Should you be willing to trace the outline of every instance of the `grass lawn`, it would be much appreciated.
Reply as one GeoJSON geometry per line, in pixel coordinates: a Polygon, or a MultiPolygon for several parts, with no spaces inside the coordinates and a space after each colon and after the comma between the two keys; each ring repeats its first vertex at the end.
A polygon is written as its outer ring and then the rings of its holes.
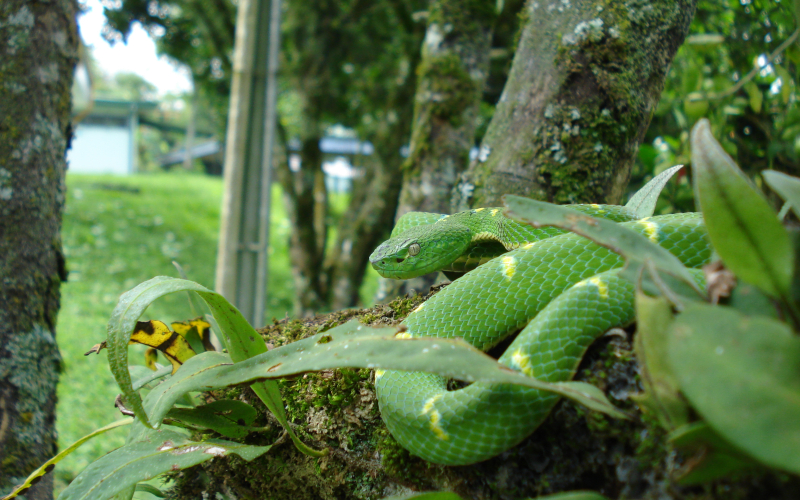
{"type": "MultiPolygon", "coordinates": [[[[119,296],[139,283],[158,275],[179,276],[171,261],[179,262],[190,279],[213,289],[222,187],[222,179],[189,174],[172,173],[120,177],[71,174],[67,176],[68,193],[63,225],[63,242],[69,270],[69,281],[62,286],[62,306],[59,316],[57,336],[65,367],[59,386],[58,422],[59,444],[62,449],[80,437],[121,417],[113,404],[118,390],[109,370],[105,352],[87,357],[82,354],[105,338],[107,322],[119,296]]],[[[284,214],[279,191],[276,186],[273,198],[268,306],[266,318],[283,317],[292,309],[292,285],[287,250],[289,226],[284,214]]],[[[56,467],[56,487],[58,492],[91,461],[124,443],[127,426],[89,442],[56,467]]],[[[192,318],[186,294],[174,294],[158,301],[145,313],[146,319],[160,319],[167,322],[192,318]]],[[[131,363],[141,363],[143,349],[131,347],[131,363]]]]}

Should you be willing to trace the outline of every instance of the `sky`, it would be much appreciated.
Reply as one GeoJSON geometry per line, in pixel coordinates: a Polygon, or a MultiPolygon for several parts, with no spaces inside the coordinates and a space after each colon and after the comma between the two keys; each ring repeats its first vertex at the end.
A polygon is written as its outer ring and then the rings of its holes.
{"type": "Polygon", "coordinates": [[[93,56],[101,70],[110,75],[122,72],[132,72],[138,74],[157,87],[159,94],[180,93],[193,90],[188,68],[179,68],[165,57],[156,55],[155,42],[139,24],[135,24],[126,44],[119,41],[112,46],[102,38],[101,31],[105,21],[101,0],[79,0],[85,12],[79,16],[78,21],[81,35],[85,44],[92,49],[93,56]]]}

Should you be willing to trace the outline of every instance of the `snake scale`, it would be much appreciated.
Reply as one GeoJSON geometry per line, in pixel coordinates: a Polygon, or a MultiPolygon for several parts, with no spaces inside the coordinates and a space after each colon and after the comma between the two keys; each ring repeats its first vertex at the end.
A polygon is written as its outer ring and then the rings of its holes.
{"type": "MultiPolygon", "coordinates": [[[[380,245],[370,257],[371,264],[384,277],[406,279],[437,270],[469,271],[416,309],[404,321],[407,336],[459,337],[485,351],[516,331],[522,330],[498,360],[504,365],[549,383],[570,380],[588,346],[610,328],[631,323],[635,314],[633,285],[616,275],[624,262],[620,256],[578,235],[551,228],[538,229],[507,219],[500,208],[485,208],[450,215],[414,213],[402,217],[389,240],[380,245]]],[[[475,383],[458,390],[447,390],[447,380],[434,374],[380,370],[376,372],[376,388],[382,417],[393,436],[410,452],[432,462],[449,465],[464,465],[486,460],[519,443],[540,425],[559,398],[554,394],[514,385],[475,383]]],[[[637,219],[626,207],[602,205],[571,205],[580,212],[613,220],[651,239],[674,254],[689,268],[697,268],[708,261],[711,255],[701,214],[678,214],[637,219]]]]}

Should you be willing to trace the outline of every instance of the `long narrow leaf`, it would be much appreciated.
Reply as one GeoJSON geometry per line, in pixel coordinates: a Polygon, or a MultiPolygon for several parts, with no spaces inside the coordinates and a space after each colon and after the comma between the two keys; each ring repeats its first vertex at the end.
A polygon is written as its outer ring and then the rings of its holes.
{"type": "Polygon", "coordinates": [[[149,421],[143,407],[140,395],[133,389],[128,367],[128,342],[138,319],[152,302],[165,295],[179,291],[190,290],[196,290],[211,291],[198,284],[164,276],[154,278],[138,285],[121,296],[113,312],[108,325],[108,357],[110,368],[122,392],[127,405],[144,425],[150,427],[149,421]],[[191,286],[184,285],[184,283],[191,283],[191,286]]]}
{"type": "Polygon", "coordinates": [[[656,176],[649,182],[633,195],[625,206],[633,210],[636,215],[639,219],[652,216],[654,212],[657,201],[664,187],[676,172],[683,168],[683,165],[677,165],[666,170],[656,176]]]}
{"type": "Polygon", "coordinates": [[[695,124],[691,136],[692,159],[695,175],[695,197],[703,212],[710,241],[728,268],[743,280],[753,284],[772,297],[786,300],[793,271],[793,256],[788,234],[765,199],[751,185],[711,133],[708,120],[704,119],[695,124]]]}
{"type": "Polygon", "coordinates": [[[680,390],[712,429],[737,448],[767,465],[794,473],[800,473],[800,386],[800,340],[785,323],[762,316],[747,317],[732,308],[695,304],[676,318],[669,328],[668,356],[672,370],[680,384],[680,390]]]}
{"type": "MultiPolygon", "coordinates": [[[[223,296],[216,293],[199,291],[198,293],[211,309],[218,327],[222,333],[229,352],[234,362],[239,362],[257,355],[267,352],[267,347],[265,342],[239,311],[226,300],[223,296]]],[[[328,451],[317,451],[304,444],[296,435],[289,424],[280,392],[277,385],[274,381],[262,381],[252,384],[251,388],[273,414],[279,422],[286,430],[296,447],[305,454],[317,457],[325,455],[328,451]]]]}
{"type": "Polygon", "coordinates": [[[281,378],[306,372],[343,367],[366,368],[430,372],[469,382],[512,383],[557,393],[597,411],[621,418],[626,416],[614,407],[600,390],[589,384],[578,382],[546,383],[524,375],[499,364],[489,356],[460,340],[428,338],[398,339],[396,328],[374,329],[352,322],[235,364],[226,354],[209,352],[193,357],[170,379],[153,390],[147,397],[147,408],[155,423],[162,419],[181,395],[189,391],[210,390],[262,379],[281,378]]]}
{"type": "Polygon", "coordinates": [[[552,225],[565,229],[590,239],[596,243],[613,251],[626,259],[626,269],[622,276],[626,277],[642,275],[646,267],[646,262],[650,261],[657,270],[675,278],[696,293],[698,298],[703,295],[692,275],[679,259],[665,249],[654,243],[644,236],[614,222],[595,218],[575,211],[564,206],[560,206],[511,195],[506,195],[503,200],[508,210],[508,216],[518,221],[531,224],[536,227],[552,225]]]}
{"type": "Polygon", "coordinates": [[[112,423],[98,429],[82,437],[60,452],[55,456],[44,463],[26,478],[25,482],[19,485],[1,500],[9,500],[22,494],[34,484],[41,480],[41,477],[54,469],[55,465],[78,448],[87,441],[108,431],[122,426],[131,424],[134,419],[127,418],[112,423]]]}
{"type": "Polygon", "coordinates": [[[271,446],[253,446],[222,440],[211,440],[200,442],[190,440],[185,435],[170,431],[162,430],[149,433],[143,440],[127,444],[94,462],[84,469],[60,495],[58,500],[78,500],[105,499],[132,487],[139,482],[151,479],[165,472],[187,468],[215,457],[221,457],[233,453],[248,461],[252,460],[269,450],[271,446]]]}
{"type": "Polygon", "coordinates": [[[766,170],[762,172],[763,178],[770,188],[780,195],[785,201],[790,204],[791,208],[798,217],[800,217],[800,178],[790,176],[780,172],[772,170],[766,170]]]}
{"type": "MultiPolygon", "coordinates": [[[[147,307],[155,300],[167,294],[184,291],[196,291],[210,308],[218,326],[222,340],[234,361],[240,361],[267,351],[266,343],[235,307],[220,295],[194,282],[168,277],[156,277],[139,285],[122,296],[109,321],[108,332],[109,365],[123,393],[126,403],[145,426],[151,427],[151,423],[144,409],[140,395],[133,388],[127,367],[128,359],[127,347],[130,336],[138,319],[147,307]]],[[[253,384],[252,388],[287,431],[298,448],[308,455],[319,456],[323,453],[309,448],[300,441],[289,426],[282,400],[276,383],[272,381],[262,381],[253,384]]]]}

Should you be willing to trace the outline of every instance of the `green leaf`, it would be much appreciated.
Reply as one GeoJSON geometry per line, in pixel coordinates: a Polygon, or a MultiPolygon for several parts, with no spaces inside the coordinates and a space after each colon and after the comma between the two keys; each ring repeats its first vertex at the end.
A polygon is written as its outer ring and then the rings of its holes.
{"type": "Polygon", "coordinates": [[[644,409],[656,416],[662,426],[666,429],[671,430],[688,422],[688,407],[679,394],[679,385],[669,366],[667,356],[667,330],[673,319],[672,309],[667,300],[661,297],[653,299],[642,293],[636,293],[636,316],[637,330],[634,340],[634,349],[641,368],[640,374],[645,394],[635,396],[635,401],[644,409]]]}
{"type": "Polygon", "coordinates": [[[625,414],[613,406],[598,388],[581,382],[545,383],[505,367],[484,353],[461,340],[429,338],[397,338],[398,328],[370,328],[353,321],[328,331],[273,350],[242,362],[233,364],[228,356],[222,353],[208,352],[192,357],[168,380],[154,389],[147,397],[147,408],[154,422],[160,422],[180,395],[190,391],[209,390],[264,379],[282,378],[307,372],[343,367],[432,372],[447,377],[470,382],[476,381],[517,384],[557,393],[589,408],[619,418],[627,418],[625,414]]]}
{"type": "Polygon", "coordinates": [[[132,500],[136,490],[136,486],[131,486],[121,490],[113,496],[108,498],[108,500],[132,500]]]}
{"type": "Polygon", "coordinates": [[[187,424],[199,426],[211,429],[225,436],[232,438],[242,438],[250,432],[249,426],[253,423],[257,416],[257,410],[249,405],[240,401],[232,400],[219,400],[208,404],[189,409],[185,408],[173,408],[168,412],[167,417],[178,420],[187,424]]]}
{"type": "Polygon", "coordinates": [[[674,174],[681,169],[684,165],[678,165],[667,169],[656,176],[638,191],[634,194],[625,206],[633,210],[638,219],[653,216],[657,201],[664,187],[674,174]]]}
{"type": "MultiPolygon", "coordinates": [[[[252,357],[267,351],[266,343],[235,307],[228,302],[224,297],[216,293],[208,291],[204,292],[197,292],[211,309],[216,322],[216,326],[223,335],[229,354],[235,363],[252,357]]],[[[252,384],[251,388],[267,407],[286,430],[296,447],[305,454],[317,457],[326,455],[328,451],[317,451],[307,446],[298,438],[288,422],[280,392],[276,383],[272,381],[265,381],[252,384]]]]}
{"type": "MultiPolygon", "coordinates": [[[[625,258],[626,266],[620,274],[638,285],[648,269],[647,261],[659,272],[674,278],[696,294],[696,298],[704,297],[704,293],[698,287],[693,276],[680,260],[667,250],[652,242],[648,238],[614,222],[595,218],[579,213],[564,206],[560,206],[511,195],[504,195],[504,201],[510,218],[538,227],[551,225],[565,229],[585,237],[625,258]]],[[[654,272],[647,272],[646,277],[654,277],[654,272]]]]}
{"type": "MultiPolygon", "coordinates": [[[[109,322],[108,333],[109,364],[118,384],[122,390],[125,401],[145,426],[152,427],[143,408],[140,395],[133,390],[127,367],[127,344],[137,320],[148,306],[157,299],[168,294],[183,291],[194,291],[203,299],[212,311],[219,332],[223,342],[234,361],[240,361],[267,351],[266,343],[235,307],[220,295],[196,283],[185,280],[162,276],[156,277],[141,284],[121,296],[109,322]]],[[[294,443],[302,452],[312,456],[322,456],[326,452],[319,452],[310,448],[301,442],[289,425],[277,383],[270,381],[255,382],[251,387],[289,434],[294,443]]]]}
{"type": "Polygon", "coordinates": [[[790,74],[783,66],[779,65],[773,65],[777,75],[781,80],[782,83],[781,88],[781,100],[784,105],[789,104],[792,94],[793,94],[792,90],[793,84],[792,86],[793,79],[790,74]]]}
{"type": "Polygon", "coordinates": [[[766,465],[800,474],[800,418],[796,418],[800,413],[800,339],[785,324],[763,316],[747,317],[727,307],[694,304],[679,316],[671,326],[668,349],[670,364],[687,399],[713,430],[735,446],[766,465]]]}
{"type": "Polygon", "coordinates": [[[693,457],[685,461],[685,468],[677,473],[677,479],[680,484],[687,485],[697,484],[714,480],[724,477],[741,470],[757,467],[757,463],[748,457],[722,438],[704,422],[697,422],[681,426],[673,431],[668,438],[672,445],[685,451],[694,453],[693,457]]]}
{"type": "Polygon", "coordinates": [[[774,170],[766,170],[761,173],[764,180],[769,187],[783,198],[786,202],[790,204],[792,209],[797,216],[800,217],[800,179],[774,170]]]}
{"type": "Polygon", "coordinates": [[[223,440],[192,441],[182,434],[164,430],[150,432],[143,440],[129,443],[94,462],[81,472],[59,496],[59,500],[108,498],[139,483],[153,478],[165,472],[187,468],[215,457],[221,457],[233,453],[248,461],[252,460],[269,450],[271,446],[251,446],[223,440]]]}
{"type": "Polygon", "coordinates": [[[741,313],[748,316],[766,316],[775,319],[779,319],[779,315],[774,302],[760,290],[756,287],[748,283],[740,282],[734,287],[728,300],[727,305],[737,310],[741,313]]]}
{"type": "Polygon", "coordinates": [[[749,81],[744,85],[744,89],[748,95],[749,100],[749,104],[752,110],[756,113],[760,113],[763,101],[763,95],[761,91],[755,82],[749,81]]]}
{"type": "Polygon", "coordinates": [[[164,366],[155,371],[151,370],[145,366],[137,365],[131,365],[129,368],[131,374],[136,380],[132,385],[133,389],[137,390],[160,378],[170,375],[172,372],[172,366],[170,365],[164,366]]]}
{"type": "Polygon", "coordinates": [[[695,181],[696,199],[702,209],[710,241],[728,268],[741,279],[755,285],[772,297],[785,297],[788,293],[793,269],[793,255],[788,235],[768,203],[749,183],[733,161],[712,136],[707,119],[698,122],[692,131],[691,142],[695,181]]]}
{"type": "Polygon", "coordinates": [[[45,462],[38,468],[31,473],[22,484],[17,486],[6,496],[1,500],[10,500],[24,493],[31,486],[41,480],[41,477],[54,469],[55,465],[82,445],[87,441],[108,431],[122,426],[131,424],[134,419],[127,418],[112,423],[98,429],[84,436],[76,441],[52,458],[45,462]]]}
{"type": "Polygon", "coordinates": [[[148,493],[159,498],[166,498],[166,494],[159,489],[149,484],[144,483],[142,484],[137,484],[134,491],[138,492],[140,491],[148,493]]]}

